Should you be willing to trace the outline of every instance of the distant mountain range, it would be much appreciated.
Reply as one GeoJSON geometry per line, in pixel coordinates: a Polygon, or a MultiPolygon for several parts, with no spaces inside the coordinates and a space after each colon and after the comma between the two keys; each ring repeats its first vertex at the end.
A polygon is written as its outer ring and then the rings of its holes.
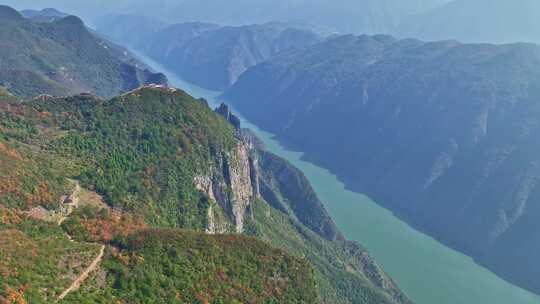
{"type": "Polygon", "coordinates": [[[352,189],[366,193],[413,224],[448,244],[465,252],[503,277],[523,287],[540,293],[540,263],[537,258],[540,254],[540,150],[538,138],[540,130],[540,47],[532,44],[495,45],[489,44],[463,44],[456,41],[425,42],[413,39],[399,40],[389,36],[357,36],[349,35],[331,38],[308,49],[283,53],[250,69],[224,94],[224,98],[256,124],[274,133],[289,146],[306,152],[306,158],[331,169],[352,189]]]}
{"type": "Polygon", "coordinates": [[[200,85],[206,88],[221,90],[233,84],[248,68],[264,61],[281,52],[308,47],[323,39],[311,31],[293,28],[279,23],[269,23],[261,25],[233,26],[220,26],[216,24],[196,22],[175,24],[166,26],[159,22],[152,19],[123,15],[104,18],[99,25],[98,30],[116,41],[130,45],[173,70],[186,80],[200,85]],[[136,36],[128,33],[133,31],[137,32],[136,36]]]}
{"type": "MultiPolygon", "coordinates": [[[[465,42],[507,43],[512,42],[540,42],[538,27],[540,9],[536,0],[523,0],[518,2],[510,0],[412,0],[408,1],[396,0],[340,0],[332,2],[324,0],[274,0],[238,0],[234,1],[214,0],[201,1],[197,0],[158,0],[150,2],[143,0],[119,0],[112,3],[103,0],[87,1],[82,3],[64,0],[41,0],[42,5],[54,6],[65,11],[84,15],[87,21],[95,21],[104,15],[113,15],[124,14],[142,16],[167,24],[186,22],[203,22],[234,26],[270,22],[282,22],[294,27],[312,30],[324,35],[335,33],[342,34],[389,34],[404,38],[415,38],[427,40],[456,39],[465,42]]],[[[35,0],[6,0],[20,7],[35,7],[35,0]]]]}
{"type": "Polygon", "coordinates": [[[395,26],[407,16],[421,13],[447,2],[449,0],[339,0],[330,2],[325,0],[235,0],[234,2],[221,0],[210,0],[206,1],[192,0],[162,0],[154,1],[151,6],[147,1],[139,0],[133,0],[126,3],[123,11],[129,14],[142,15],[158,18],[169,23],[198,21],[234,25],[242,25],[255,23],[278,22],[300,25],[307,25],[316,30],[327,33],[338,31],[344,33],[352,32],[363,33],[373,33],[386,32],[395,26]]]}
{"type": "Polygon", "coordinates": [[[298,27],[306,26],[326,34],[334,32],[376,33],[387,32],[409,16],[426,12],[451,0],[339,0],[335,1],[319,0],[240,0],[231,1],[219,0],[157,0],[153,1],[141,0],[121,0],[111,1],[103,0],[81,1],[59,0],[40,0],[38,5],[35,0],[5,0],[4,4],[15,6],[20,9],[40,7],[54,7],[60,10],[81,16],[88,22],[96,21],[101,16],[109,14],[121,14],[140,15],[155,18],[169,24],[184,22],[202,22],[217,23],[225,25],[241,25],[271,22],[284,22],[298,27]]]}
{"type": "Polygon", "coordinates": [[[94,35],[88,30],[80,19],[74,16],[60,17],[42,22],[36,22],[44,13],[55,12],[50,10],[32,13],[26,12],[31,19],[26,19],[18,12],[10,7],[0,6],[0,40],[4,46],[0,50],[0,85],[8,88],[11,92],[21,96],[34,96],[38,94],[65,95],[86,92],[106,97],[112,96],[128,90],[136,88],[145,83],[167,83],[166,78],[161,74],[156,74],[138,67],[136,62],[127,62],[133,59],[118,47],[94,35]]]}
{"type": "Polygon", "coordinates": [[[416,38],[426,40],[440,40],[455,39],[464,42],[510,43],[515,42],[540,42],[540,3],[535,0],[523,0],[518,2],[510,0],[416,0],[410,1],[388,0],[342,0],[335,2],[320,0],[309,1],[303,0],[292,1],[284,0],[271,1],[263,0],[250,1],[246,0],[239,0],[232,3],[227,1],[217,0],[204,1],[190,0],[176,1],[162,0],[156,5],[150,8],[145,1],[130,1],[123,12],[161,18],[164,22],[200,21],[232,25],[259,23],[275,21],[285,22],[297,27],[308,28],[323,34],[339,33],[344,34],[352,33],[361,34],[389,34],[405,38],[416,38]]]}

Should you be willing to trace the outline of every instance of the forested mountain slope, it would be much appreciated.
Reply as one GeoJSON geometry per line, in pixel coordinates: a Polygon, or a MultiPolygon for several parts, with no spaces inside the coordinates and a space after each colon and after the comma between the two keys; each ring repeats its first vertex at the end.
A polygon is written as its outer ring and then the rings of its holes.
{"type": "Polygon", "coordinates": [[[2,46],[0,50],[0,85],[6,87],[14,94],[27,97],[43,94],[58,95],[68,95],[85,92],[91,93],[106,97],[111,97],[125,91],[136,88],[145,83],[166,83],[166,78],[161,74],[155,74],[126,62],[111,50],[107,42],[90,33],[79,18],[70,16],[50,22],[35,22],[25,18],[18,12],[8,6],[0,6],[0,39],[2,46]]]}
{"type": "Polygon", "coordinates": [[[44,96],[22,102],[2,89],[0,101],[0,176],[4,182],[0,186],[0,269],[5,275],[1,277],[0,292],[2,299],[23,299],[32,303],[51,303],[100,255],[101,245],[106,247],[97,267],[79,288],[69,292],[60,303],[125,301],[131,303],[164,303],[174,301],[198,302],[313,303],[407,303],[410,302],[361,246],[344,240],[303,175],[285,161],[265,151],[254,138],[226,120],[236,121],[224,106],[217,115],[203,100],[196,100],[179,89],[144,87],[108,100],[88,95],[59,98],[44,96]]]}

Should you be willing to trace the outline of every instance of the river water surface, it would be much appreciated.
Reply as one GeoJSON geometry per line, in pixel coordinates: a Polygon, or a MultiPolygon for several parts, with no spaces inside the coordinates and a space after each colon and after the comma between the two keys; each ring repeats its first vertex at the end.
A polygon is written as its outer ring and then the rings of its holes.
{"type": "MultiPolygon", "coordinates": [[[[366,247],[389,274],[416,304],[540,304],[540,297],[507,282],[501,279],[491,272],[475,263],[471,258],[445,246],[432,238],[414,229],[364,195],[347,190],[337,177],[325,169],[302,160],[303,153],[289,151],[280,145],[270,133],[261,130],[239,114],[242,121],[242,126],[253,130],[266,145],[268,150],[286,159],[304,172],[337,225],[348,238],[359,242],[366,247]]],[[[185,91],[196,98],[205,98],[211,106],[217,106],[220,92],[206,90],[181,80],[162,66],[139,53],[135,52],[146,64],[167,75],[172,85],[185,91]]]]}

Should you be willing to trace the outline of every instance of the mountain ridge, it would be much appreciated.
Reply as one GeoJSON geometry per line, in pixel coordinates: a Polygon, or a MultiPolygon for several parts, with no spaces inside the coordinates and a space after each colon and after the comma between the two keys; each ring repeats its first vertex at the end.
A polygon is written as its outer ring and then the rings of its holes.
{"type": "Polygon", "coordinates": [[[68,16],[69,14],[64,13],[57,10],[53,8],[45,8],[41,10],[30,10],[32,9],[25,10],[21,10],[20,13],[26,18],[36,22],[52,22],[57,20],[68,16]]]}
{"type": "MultiPolygon", "coordinates": [[[[407,298],[360,245],[344,241],[303,175],[283,160],[274,156],[268,161],[269,154],[239,132],[233,124],[215,112],[202,100],[197,100],[178,89],[148,85],[108,100],[85,94],[68,97],[41,96],[24,102],[6,99],[0,103],[0,156],[8,166],[0,166],[0,176],[9,181],[0,192],[0,238],[11,245],[22,237],[27,245],[41,248],[48,238],[55,236],[53,261],[61,259],[65,251],[76,246],[85,260],[94,260],[101,245],[107,246],[100,268],[92,272],[79,289],[70,293],[63,301],[69,304],[84,299],[109,302],[112,298],[135,302],[170,300],[179,296],[174,290],[182,290],[180,296],[191,301],[213,298],[247,301],[254,298],[270,301],[340,303],[410,303],[407,298]],[[221,292],[221,287],[243,289],[248,282],[256,282],[254,286],[242,293],[221,292]],[[266,201],[268,197],[281,198],[282,210],[278,210],[266,201]],[[168,292],[164,292],[154,279],[142,280],[142,276],[149,278],[161,276],[168,292]],[[209,270],[206,281],[195,274],[209,270]],[[192,267],[175,267],[189,260],[192,267]],[[208,269],[208,258],[217,268],[208,269]],[[41,227],[39,235],[32,232],[34,227],[41,227]],[[66,217],[58,227],[58,215],[66,217]],[[294,190],[281,189],[284,182],[294,190]],[[307,210],[311,212],[309,218],[302,214],[307,210]],[[306,193],[298,198],[295,193],[306,193]]],[[[24,263],[27,276],[11,275],[8,286],[0,290],[0,295],[17,294],[36,303],[47,301],[49,295],[58,295],[73,282],[54,262],[46,274],[42,274],[43,261],[16,257],[7,249],[20,247],[0,246],[1,254],[10,254],[9,263],[24,263]],[[55,280],[41,280],[26,289],[18,289],[38,274],[55,280]],[[50,282],[60,282],[57,288],[51,287],[50,282]]]]}
{"type": "Polygon", "coordinates": [[[16,20],[23,20],[23,16],[16,10],[8,6],[2,5],[0,5],[0,16],[2,16],[4,21],[5,20],[13,19],[16,20]]]}
{"type": "Polygon", "coordinates": [[[74,16],[70,16],[49,22],[42,23],[23,18],[21,14],[12,8],[4,6],[0,8],[0,14],[8,16],[0,20],[3,24],[0,34],[4,46],[1,50],[0,73],[0,83],[13,93],[25,97],[35,96],[40,94],[61,95],[67,96],[76,93],[88,92],[108,97],[137,87],[142,84],[150,82],[166,83],[166,77],[139,68],[125,61],[110,50],[106,42],[90,33],[80,18],[74,16]]]}
{"type": "Polygon", "coordinates": [[[125,16],[119,20],[106,18],[99,27],[100,31],[118,41],[130,45],[173,70],[184,79],[210,89],[219,90],[226,88],[236,81],[241,74],[250,67],[267,59],[283,51],[305,48],[323,39],[313,32],[308,30],[297,29],[284,24],[274,22],[261,25],[257,24],[238,26],[223,26],[215,24],[202,22],[192,22],[158,26],[149,26],[137,35],[127,35],[131,30],[131,24],[141,22],[137,16],[125,16]]]}
{"type": "Polygon", "coordinates": [[[449,245],[474,257],[476,261],[516,284],[537,292],[540,288],[534,274],[538,266],[533,257],[538,250],[534,241],[525,241],[520,235],[528,234],[534,240],[535,225],[530,220],[536,213],[536,160],[532,153],[537,147],[533,140],[537,123],[534,117],[540,81],[540,46],[524,43],[503,45],[481,44],[464,44],[453,41],[427,42],[411,39],[399,40],[386,36],[343,36],[325,41],[304,51],[289,52],[249,69],[223,97],[250,120],[275,134],[287,145],[306,152],[306,158],[333,171],[352,189],[367,194],[417,227],[449,245]],[[335,151],[340,151],[339,158],[335,158],[335,151]]]}

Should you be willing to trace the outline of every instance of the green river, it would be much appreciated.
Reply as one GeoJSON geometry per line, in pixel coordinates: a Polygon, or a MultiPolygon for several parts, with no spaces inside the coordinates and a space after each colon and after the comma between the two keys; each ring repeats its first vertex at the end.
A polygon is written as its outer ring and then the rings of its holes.
{"type": "MultiPolygon", "coordinates": [[[[301,159],[302,153],[288,151],[275,140],[272,134],[261,130],[241,116],[243,127],[252,129],[266,145],[268,150],[286,159],[304,172],[338,226],[349,239],[355,240],[366,246],[375,258],[414,302],[418,304],[540,304],[540,296],[533,294],[503,280],[488,270],[477,264],[469,257],[445,246],[423,233],[416,230],[364,195],[346,190],[343,184],[329,171],[301,159]]],[[[218,104],[216,97],[221,93],[203,89],[183,81],[160,65],[136,52],[149,66],[168,75],[171,84],[198,98],[206,98],[212,107],[218,104]]]]}

